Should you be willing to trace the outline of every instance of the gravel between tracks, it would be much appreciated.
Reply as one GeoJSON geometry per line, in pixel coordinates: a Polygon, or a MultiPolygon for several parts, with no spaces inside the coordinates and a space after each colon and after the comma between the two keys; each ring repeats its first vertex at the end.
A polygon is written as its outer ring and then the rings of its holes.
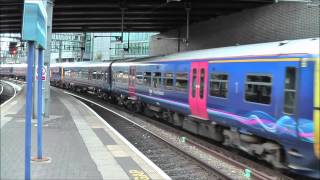
{"type": "MultiPolygon", "coordinates": [[[[99,101],[103,105],[108,108],[116,112],[142,126],[149,130],[155,134],[163,138],[176,146],[188,154],[197,158],[214,168],[218,170],[223,174],[227,175],[231,179],[248,179],[244,175],[244,170],[229,164],[213,156],[206,152],[186,143],[181,140],[181,136],[180,136],[175,133],[167,131],[169,130],[164,130],[149,122],[146,122],[145,117],[143,120],[137,114],[124,112],[119,110],[118,108],[110,107],[110,105],[106,106],[105,102],[95,98],[90,100],[99,101]]],[[[141,137],[144,141],[148,139],[148,135],[147,137],[141,137]]],[[[134,146],[140,142],[133,141],[134,146]]],[[[137,140],[141,142],[141,139],[137,140]]],[[[165,173],[167,171],[164,169],[165,173]]],[[[90,98],[91,97],[85,97],[90,98]]],[[[159,156],[159,154],[156,155],[159,156]]]]}

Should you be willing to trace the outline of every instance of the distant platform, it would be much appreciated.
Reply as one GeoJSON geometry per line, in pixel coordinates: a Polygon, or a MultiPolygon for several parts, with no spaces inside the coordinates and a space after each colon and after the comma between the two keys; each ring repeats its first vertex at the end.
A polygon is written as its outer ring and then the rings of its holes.
{"type": "MultiPolygon", "coordinates": [[[[51,88],[51,113],[50,118],[44,118],[43,129],[43,156],[51,159],[47,162],[37,163],[31,163],[31,179],[117,179],[121,180],[130,179],[170,179],[165,173],[140,152],[92,110],[80,101],[64,93],[61,89],[51,88]]],[[[24,179],[24,152],[25,108],[25,93],[23,89],[18,95],[5,105],[1,110],[1,175],[0,179],[24,179]]],[[[36,120],[32,121],[32,157],[36,156],[37,148],[36,139],[37,133],[36,120]]]]}

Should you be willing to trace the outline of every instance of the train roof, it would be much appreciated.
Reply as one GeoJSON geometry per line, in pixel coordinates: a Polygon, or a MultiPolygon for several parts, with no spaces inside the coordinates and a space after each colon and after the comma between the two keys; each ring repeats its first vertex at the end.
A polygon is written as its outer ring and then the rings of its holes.
{"type": "Polygon", "coordinates": [[[12,67],[16,68],[19,67],[27,67],[27,64],[23,63],[19,64],[1,64],[0,66],[1,68],[12,67]]]}
{"type": "Polygon", "coordinates": [[[115,62],[130,62],[135,60],[138,58],[126,58],[122,59],[117,59],[106,61],[93,61],[75,62],[71,62],[55,63],[50,66],[53,67],[59,67],[61,66],[65,68],[70,67],[102,67],[109,66],[110,63],[115,62]]]}
{"type": "Polygon", "coordinates": [[[163,56],[158,56],[146,58],[138,59],[132,62],[143,62],[168,61],[191,60],[195,60],[208,59],[212,60],[217,59],[221,59],[241,57],[244,58],[244,57],[269,56],[275,56],[295,54],[308,54],[319,55],[319,38],[308,38],[310,39],[305,39],[284,41],[265,43],[234,46],[209,49],[192,51],[177,53],[169,55],[163,56]]]}

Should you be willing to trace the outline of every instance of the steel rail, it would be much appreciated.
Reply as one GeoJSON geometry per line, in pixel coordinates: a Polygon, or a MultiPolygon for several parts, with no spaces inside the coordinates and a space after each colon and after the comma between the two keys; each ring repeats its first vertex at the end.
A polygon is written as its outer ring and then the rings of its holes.
{"type": "MultiPolygon", "coordinates": [[[[2,83],[6,84],[11,87],[12,87],[12,88],[14,91],[14,93],[12,97],[5,101],[0,105],[0,108],[4,107],[5,105],[6,104],[12,100],[17,94],[17,92],[16,88],[11,85],[10,84],[5,82],[6,81],[2,81],[2,83]]],[[[3,85],[2,88],[4,88],[3,85]]]]}
{"type": "MultiPolygon", "coordinates": [[[[248,166],[247,165],[233,159],[224,155],[225,154],[220,153],[202,145],[191,140],[187,139],[186,138],[186,142],[203,150],[213,155],[221,160],[222,160],[237,167],[244,169],[248,168],[248,166]]],[[[267,180],[276,180],[277,178],[278,177],[272,176],[270,176],[265,173],[262,172],[255,169],[250,169],[252,176],[250,176],[254,179],[267,180]]]]}
{"type": "MultiPolygon", "coordinates": [[[[220,171],[214,168],[209,164],[198,158],[186,152],[181,148],[176,146],[177,145],[173,143],[147,129],[146,127],[140,125],[126,117],[106,107],[100,103],[98,103],[78,95],[64,91],[66,93],[80,99],[84,100],[102,108],[125,119],[140,128],[146,131],[159,139],[163,141],[167,144],[185,154],[189,157],[201,164],[205,166],[207,168],[218,174],[218,175],[228,179],[232,178],[224,174],[220,171]]],[[[206,152],[219,159],[238,168],[244,169],[248,168],[248,165],[235,160],[231,158],[226,156],[222,153],[218,152],[198,143],[187,138],[186,139],[186,143],[195,146],[199,149],[206,152]]],[[[277,176],[271,176],[263,172],[253,168],[250,168],[251,174],[251,178],[255,179],[268,180],[274,180],[278,179],[277,176]]],[[[176,130],[175,134],[179,135],[180,133],[176,130]]]]}
{"type": "MultiPolygon", "coordinates": [[[[235,160],[217,150],[210,149],[210,148],[194,141],[187,137],[185,142],[189,144],[198,148],[198,149],[208,153],[222,161],[241,169],[250,169],[251,178],[253,179],[270,180],[274,180],[279,179],[279,176],[281,176],[280,178],[288,179],[292,179],[289,177],[284,175],[278,174],[278,173],[274,175],[268,174],[260,170],[258,170],[259,168],[250,167],[247,163],[243,163],[240,161],[235,160]]],[[[138,124],[118,113],[113,110],[106,108],[104,103],[97,103],[91,100],[89,100],[90,102],[116,114],[126,119],[135,124],[135,125],[145,129],[144,126],[142,126],[138,124]]],[[[158,121],[152,119],[153,124],[154,124],[159,128],[163,130],[169,130],[166,128],[162,128],[162,126],[166,124],[164,124],[158,121]],[[160,123],[161,127],[158,127],[160,123]]],[[[175,128],[171,128],[175,130],[171,130],[170,132],[175,134],[180,137],[182,131],[175,128]]],[[[212,165],[208,164],[202,160],[195,157],[197,161],[206,166],[210,166],[212,165]]],[[[113,106],[113,104],[110,104],[113,109],[119,110],[119,106],[113,106]]],[[[154,134],[154,133],[148,130],[146,130],[155,136],[158,137],[158,135],[154,134]]],[[[169,144],[172,145],[177,149],[177,147],[173,144],[169,144]]],[[[161,138],[163,141],[167,141],[165,139],[161,138]]],[[[78,96],[76,95],[71,93],[69,94],[73,95],[78,96]]],[[[180,151],[184,151],[181,148],[180,151]]],[[[208,168],[212,169],[212,166],[208,168]]],[[[138,119],[142,119],[144,118],[140,118],[138,119]]],[[[221,172],[217,172],[217,174],[219,173],[221,172]]],[[[189,153],[188,156],[190,157],[189,153]]],[[[91,97],[94,98],[96,97],[91,97]]],[[[223,176],[225,175],[220,175],[223,176]]]]}
{"type": "Polygon", "coordinates": [[[4,87],[3,87],[2,83],[0,85],[1,87],[0,96],[3,92],[4,87]]]}
{"type": "Polygon", "coordinates": [[[206,168],[214,172],[223,179],[231,179],[233,178],[225,174],[219,170],[213,167],[207,163],[183,150],[182,148],[175,146],[177,145],[173,143],[158,135],[154,133],[148,129],[135,122],[124,116],[106,107],[105,106],[90,100],[81,96],[68,92],[64,91],[64,93],[68,94],[77,98],[81,100],[86,101],[92,104],[110,112],[133,124],[143,130],[149,133],[155,137],[159,139],[164,142],[172,148],[183,154],[188,157],[200,164],[206,168]]]}

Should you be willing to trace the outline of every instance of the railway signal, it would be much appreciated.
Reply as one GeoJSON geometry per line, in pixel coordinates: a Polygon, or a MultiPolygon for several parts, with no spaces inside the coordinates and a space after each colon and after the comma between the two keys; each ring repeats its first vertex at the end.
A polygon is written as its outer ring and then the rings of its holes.
{"type": "Polygon", "coordinates": [[[9,52],[10,54],[15,56],[17,53],[17,42],[10,42],[9,45],[9,52]]]}

